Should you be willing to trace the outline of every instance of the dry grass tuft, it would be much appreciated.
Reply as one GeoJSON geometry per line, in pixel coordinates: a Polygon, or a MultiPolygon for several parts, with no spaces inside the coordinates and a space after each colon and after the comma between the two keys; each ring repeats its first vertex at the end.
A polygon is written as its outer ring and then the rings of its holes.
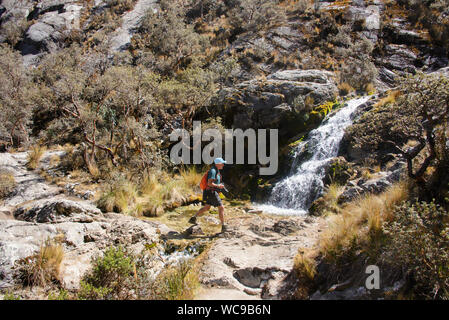
{"type": "Polygon", "coordinates": [[[189,188],[196,191],[200,191],[199,185],[203,175],[203,173],[199,172],[194,168],[196,167],[191,167],[186,170],[187,169],[183,169],[180,173],[181,177],[184,182],[185,186],[189,188]]]}
{"type": "Polygon", "coordinates": [[[13,175],[9,172],[5,170],[0,170],[0,199],[7,197],[14,189],[16,185],[16,182],[13,175]]]}
{"type": "Polygon", "coordinates": [[[398,90],[392,90],[394,91],[389,91],[388,95],[382,99],[374,105],[375,108],[389,104],[395,103],[397,99],[401,94],[402,93],[398,90]]]}
{"type": "Polygon", "coordinates": [[[316,271],[315,252],[311,250],[307,250],[306,252],[302,251],[299,251],[294,260],[294,265],[293,269],[295,273],[298,281],[298,285],[295,294],[295,298],[300,299],[308,299],[311,289],[314,285],[314,280],[317,272],[316,271]]]}
{"type": "Polygon", "coordinates": [[[101,196],[97,203],[100,209],[107,212],[119,212],[129,214],[133,207],[136,202],[137,197],[138,193],[136,185],[132,182],[123,178],[119,179],[106,187],[106,190],[101,196]]]}
{"type": "Polygon", "coordinates": [[[47,239],[41,247],[39,252],[32,256],[19,260],[19,277],[24,285],[29,286],[41,286],[43,287],[49,284],[59,282],[60,266],[64,256],[64,250],[59,241],[47,239]]]}
{"type": "Polygon", "coordinates": [[[343,82],[338,85],[338,87],[340,96],[345,96],[350,93],[354,91],[355,89],[351,87],[348,83],[344,82],[343,82]]]}
{"type": "Polygon", "coordinates": [[[27,159],[27,168],[34,170],[39,166],[39,162],[41,158],[46,150],[46,148],[42,146],[38,145],[34,145],[31,149],[28,154],[27,159]]]}
{"type": "Polygon", "coordinates": [[[383,222],[392,220],[392,218],[395,206],[408,199],[409,193],[408,185],[403,181],[392,186],[382,193],[378,195],[371,194],[358,198],[343,208],[341,214],[329,217],[329,226],[322,235],[319,243],[320,249],[320,253],[324,256],[337,256],[341,250],[348,247],[354,241],[362,242],[368,240],[370,236],[377,234],[381,229],[383,222]]]}

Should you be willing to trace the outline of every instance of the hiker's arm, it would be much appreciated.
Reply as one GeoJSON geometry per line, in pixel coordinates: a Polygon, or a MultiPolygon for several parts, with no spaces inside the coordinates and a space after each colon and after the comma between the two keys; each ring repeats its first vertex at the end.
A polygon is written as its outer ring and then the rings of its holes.
{"type": "Polygon", "coordinates": [[[223,186],[222,184],[217,184],[213,183],[215,182],[215,179],[208,179],[208,186],[211,187],[220,189],[224,187],[223,186]]]}

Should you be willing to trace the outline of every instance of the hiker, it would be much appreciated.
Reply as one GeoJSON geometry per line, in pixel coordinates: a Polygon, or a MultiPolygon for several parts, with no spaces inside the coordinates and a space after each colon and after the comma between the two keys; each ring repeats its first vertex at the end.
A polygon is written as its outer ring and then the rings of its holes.
{"type": "Polygon", "coordinates": [[[227,231],[227,229],[224,223],[224,209],[219,193],[225,188],[222,182],[220,170],[223,168],[226,161],[221,158],[216,158],[212,167],[207,173],[207,179],[204,175],[201,185],[202,190],[203,188],[203,201],[205,204],[195,215],[190,218],[189,223],[196,224],[197,217],[199,217],[209,210],[211,206],[218,207],[219,217],[222,227],[221,232],[223,233],[227,231]]]}

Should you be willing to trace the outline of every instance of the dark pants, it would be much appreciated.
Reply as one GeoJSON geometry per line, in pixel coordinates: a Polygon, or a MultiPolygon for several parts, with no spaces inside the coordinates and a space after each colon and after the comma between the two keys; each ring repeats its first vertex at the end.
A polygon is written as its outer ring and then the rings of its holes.
{"type": "Polygon", "coordinates": [[[203,192],[203,202],[206,204],[216,207],[222,206],[222,202],[220,196],[219,198],[219,194],[216,190],[210,189],[205,189],[203,192]]]}

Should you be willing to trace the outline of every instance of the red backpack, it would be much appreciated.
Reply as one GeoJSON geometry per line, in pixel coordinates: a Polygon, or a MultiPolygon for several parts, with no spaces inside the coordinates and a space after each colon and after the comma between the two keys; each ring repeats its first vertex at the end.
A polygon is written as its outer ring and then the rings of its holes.
{"type": "Polygon", "coordinates": [[[208,180],[207,182],[208,172],[210,171],[207,171],[203,176],[201,180],[200,185],[201,190],[205,191],[204,190],[207,188],[208,180]]]}

